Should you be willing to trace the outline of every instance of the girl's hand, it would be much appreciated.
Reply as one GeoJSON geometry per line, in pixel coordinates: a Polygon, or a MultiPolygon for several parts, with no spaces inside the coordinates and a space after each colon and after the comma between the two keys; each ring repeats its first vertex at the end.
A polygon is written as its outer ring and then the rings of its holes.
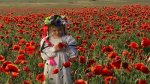
{"type": "Polygon", "coordinates": [[[61,42],[59,43],[55,46],[55,50],[58,51],[62,49],[64,49],[68,47],[68,44],[65,42],[61,42]]]}
{"type": "Polygon", "coordinates": [[[59,44],[58,42],[58,47],[61,49],[67,48],[68,46],[66,42],[60,42],[59,44]]]}
{"type": "Polygon", "coordinates": [[[57,46],[59,45],[57,45],[54,47],[56,51],[59,51],[61,49],[57,46]]]}
{"type": "Polygon", "coordinates": [[[68,46],[67,42],[62,42],[62,43],[64,46],[64,48],[67,48],[68,46]]]}

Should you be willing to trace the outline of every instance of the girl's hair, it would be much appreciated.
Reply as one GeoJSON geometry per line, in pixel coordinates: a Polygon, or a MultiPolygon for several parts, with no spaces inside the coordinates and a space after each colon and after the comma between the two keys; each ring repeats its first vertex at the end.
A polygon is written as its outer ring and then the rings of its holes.
{"type": "Polygon", "coordinates": [[[59,15],[54,15],[50,17],[47,17],[45,20],[45,26],[46,24],[49,28],[48,29],[48,35],[50,33],[49,30],[50,32],[50,27],[58,28],[58,31],[59,29],[62,33],[61,36],[67,35],[66,26],[64,23],[65,19],[64,21],[63,18],[59,15]]]}

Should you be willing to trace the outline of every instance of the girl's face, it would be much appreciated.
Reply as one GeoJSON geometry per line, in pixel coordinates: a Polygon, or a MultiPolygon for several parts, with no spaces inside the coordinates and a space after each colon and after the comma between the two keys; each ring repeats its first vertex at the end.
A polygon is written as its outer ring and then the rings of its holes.
{"type": "Polygon", "coordinates": [[[55,27],[51,27],[50,30],[50,34],[51,32],[52,36],[56,36],[60,37],[61,35],[61,30],[55,27]]]}

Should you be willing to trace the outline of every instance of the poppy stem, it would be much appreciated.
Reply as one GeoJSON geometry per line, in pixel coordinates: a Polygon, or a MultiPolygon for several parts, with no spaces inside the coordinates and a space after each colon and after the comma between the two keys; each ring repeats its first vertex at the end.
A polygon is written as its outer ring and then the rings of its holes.
{"type": "Polygon", "coordinates": [[[6,83],[7,84],[9,83],[9,76],[6,83]]]}
{"type": "Polygon", "coordinates": [[[8,77],[7,84],[12,84],[11,75],[9,73],[8,77]]]}

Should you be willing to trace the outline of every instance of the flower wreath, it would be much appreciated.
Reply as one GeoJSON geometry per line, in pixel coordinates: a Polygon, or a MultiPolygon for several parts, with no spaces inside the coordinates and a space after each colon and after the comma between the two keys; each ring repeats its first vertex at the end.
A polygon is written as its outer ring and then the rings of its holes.
{"type": "Polygon", "coordinates": [[[52,16],[46,17],[44,22],[46,26],[47,25],[51,25],[60,26],[68,24],[68,20],[66,16],[62,15],[61,16],[59,15],[54,15],[52,16]]]}
{"type": "Polygon", "coordinates": [[[42,27],[43,33],[42,38],[46,36],[47,36],[48,26],[51,25],[58,26],[59,29],[61,26],[65,26],[69,24],[71,24],[70,19],[69,21],[65,15],[52,15],[50,16],[45,18],[43,28],[42,27]]]}

